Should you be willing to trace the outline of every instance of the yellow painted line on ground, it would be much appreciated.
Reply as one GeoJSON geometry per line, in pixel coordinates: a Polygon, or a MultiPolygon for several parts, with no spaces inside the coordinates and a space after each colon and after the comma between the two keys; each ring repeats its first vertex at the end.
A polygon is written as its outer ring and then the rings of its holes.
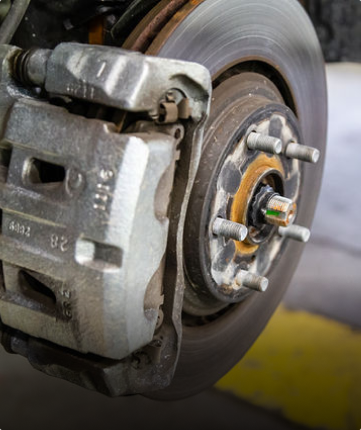
{"type": "Polygon", "coordinates": [[[289,311],[280,307],[264,332],[241,362],[217,384],[219,389],[231,391],[243,399],[262,407],[279,411],[286,417],[294,422],[313,428],[320,428],[330,430],[361,430],[361,331],[352,330],[349,326],[309,313],[289,311]]]}

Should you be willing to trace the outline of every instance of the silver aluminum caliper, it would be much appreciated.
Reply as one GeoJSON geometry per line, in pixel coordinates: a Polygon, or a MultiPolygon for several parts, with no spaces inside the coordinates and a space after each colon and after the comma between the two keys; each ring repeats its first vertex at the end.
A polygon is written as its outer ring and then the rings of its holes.
{"type": "MultiPolygon", "coordinates": [[[[174,225],[176,243],[180,243],[188,199],[200,156],[205,121],[209,111],[211,81],[208,70],[197,64],[151,57],[115,48],[68,43],[60,45],[53,50],[38,50],[24,53],[18,48],[4,45],[0,46],[1,75],[0,142],[0,210],[1,216],[0,259],[2,263],[0,293],[0,316],[3,326],[19,332],[83,354],[89,353],[109,359],[120,360],[150,343],[161,322],[161,308],[164,294],[163,275],[169,227],[170,196],[177,171],[176,166],[183,150],[188,154],[187,177],[179,213],[174,225]],[[131,117],[133,122],[119,133],[119,123],[82,116],[66,108],[75,99],[121,112],[122,125],[131,117]],[[44,93],[62,100],[62,107],[44,100],[44,93]],[[35,91],[26,90],[19,80],[33,87],[35,91]]],[[[178,266],[182,264],[182,254],[176,249],[178,266]]],[[[175,285],[180,305],[182,291],[175,285]]],[[[133,391],[128,387],[122,391],[133,391]]]]}

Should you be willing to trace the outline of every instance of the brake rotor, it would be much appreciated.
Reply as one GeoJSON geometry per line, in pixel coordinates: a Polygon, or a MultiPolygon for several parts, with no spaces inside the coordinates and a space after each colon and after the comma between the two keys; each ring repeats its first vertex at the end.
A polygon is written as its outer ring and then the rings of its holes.
{"type": "Polygon", "coordinates": [[[235,299],[222,297],[222,282],[214,283],[216,276],[211,268],[218,251],[211,251],[215,239],[210,232],[211,218],[222,206],[223,214],[240,221],[243,204],[237,204],[237,199],[242,202],[242,180],[247,173],[251,178],[255,169],[247,170],[254,161],[260,170],[252,183],[253,193],[247,204],[253,203],[262,197],[257,187],[264,178],[272,178],[264,185],[278,187],[298,201],[297,224],[310,227],[321,183],[325,150],[327,115],[324,63],[316,34],[308,17],[297,1],[283,0],[265,0],[257,2],[250,0],[195,0],[184,2],[174,0],[168,3],[167,14],[162,13],[162,8],[155,9],[139,24],[125,44],[128,49],[133,47],[148,54],[197,62],[207,67],[214,78],[214,93],[212,110],[199,174],[188,211],[185,240],[185,269],[187,280],[183,324],[183,338],[179,361],[172,385],[167,389],[151,396],[158,398],[179,398],[194,394],[213,384],[241,359],[259,335],[279,303],[295,270],[303,249],[301,244],[277,238],[273,231],[263,232],[265,239],[261,244],[249,243],[247,249],[230,240],[230,254],[223,259],[244,268],[262,260],[271,286],[265,294],[243,292],[235,299]],[[263,127],[270,131],[275,123],[282,124],[276,133],[289,136],[306,145],[311,145],[321,151],[322,156],[317,166],[296,162],[287,162],[281,157],[269,157],[262,154],[253,155],[244,150],[244,141],[250,127],[263,127]],[[219,183],[231,160],[238,170],[227,183],[227,205],[220,204],[219,183]],[[277,252],[270,248],[272,240],[277,242],[277,252]],[[208,213],[205,220],[200,215],[208,213]]]}

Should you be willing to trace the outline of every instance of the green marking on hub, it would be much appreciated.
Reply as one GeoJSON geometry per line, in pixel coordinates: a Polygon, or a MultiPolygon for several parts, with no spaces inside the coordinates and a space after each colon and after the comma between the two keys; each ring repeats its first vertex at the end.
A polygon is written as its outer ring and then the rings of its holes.
{"type": "Polygon", "coordinates": [[[278,211],[267,210],[266,215],[272,216],[276,216],[276,217],[280,216],[280,212],[278,211]]]}

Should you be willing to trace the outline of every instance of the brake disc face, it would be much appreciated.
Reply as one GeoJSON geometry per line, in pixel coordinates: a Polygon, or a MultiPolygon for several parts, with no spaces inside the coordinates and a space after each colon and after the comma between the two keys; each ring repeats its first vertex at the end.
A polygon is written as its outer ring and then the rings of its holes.
{"type": "MultiPolygon", "coordinates": [[[[211,117],[209,122],[200,166],[188,210],[184,239],[185,271],[186,282],[183,321],[183,338],[178,365],[172,385],[168,389],[151,396],[161,398],[178,398],[197,392],[215,382],[239,360],[253,343],[278,305],[297,265],[303,246],[280,237],[277,226],[257,222],[263,200],[269,189],[291,199],[295,204],[291,220],[305,227],[310,227],[321,182],[326,134],[326,90],[323,58],[314,30],[306,14],[297,1],[275,0],[254,3],[250,0],[200,0],[187,2],[155,35],[148,30],[146,41],[133,46],[150,54],[199,62],[211,71],[214,81],[214,91],[211,117]],[[281,138],[284,146],[293,141],[315,147],[323,154],[317,166],[289,159],[283,155],[267,154],[247,148],[246,141],[250,130],[281,138]],[[241,242],[214,234],[213,225],[217,218],[230,220],[247,225],[249,232],[246,242],[241,242]],[[262,295],[235,283],[238,271],[247,271],[269,277],[269,290],[262,295]]],[[[133,43],[141,41],[142,27],[146,31],[146,18],[133,35],[133,43]]]]}

